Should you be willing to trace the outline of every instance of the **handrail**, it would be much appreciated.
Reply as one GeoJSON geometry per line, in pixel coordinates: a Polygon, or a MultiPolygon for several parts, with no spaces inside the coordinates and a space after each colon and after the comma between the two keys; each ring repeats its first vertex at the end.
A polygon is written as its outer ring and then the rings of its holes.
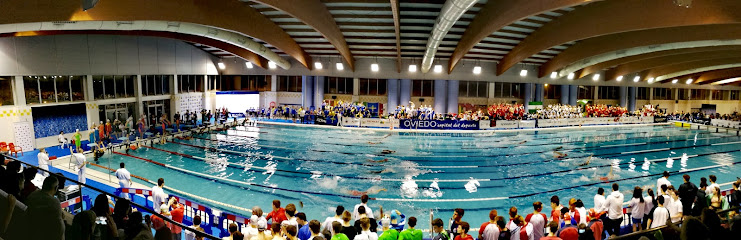
{"type": "MultiPolygon", "coordinates": [[[[677,224],[670,221],[668,221],[666,225],[656,228],[652,228],[639,231],[611,238],[611,240],[630,239],[631,239],[651,233],[657,231],[667,228],[677,224]]],[[[736,208],[732,208],[724,210],[716,211],[717,215],[718,214],[728,213],[728,212],[741,210],[741,208],[739,207],[734,207],[736,208]]]]}
{"type": "MultiPolygon", "coordinates": [[[[35,168],[38,171],[42,171],[47,173],[56,177],[63,177],[68,181],[88,188],[111,197],[116,201],[126,200],[134,207],[141,209],[149,210],[148,208],[140,205],[139,204],[114,195],[102,190],[92,186],[78,182],[77,180],[68,178],[57,174],[53,172],[46,170],[25,162],[17,158],[3,154],[2,155],[10,159],[15,160],[29,167],[35,168]]],[[[217,237],[195,229],[191,227],[175,221],[165,216],[155,212],[151,211],[150,214],[159,217],[165,221],[175,225],[179,227],[205,237],[212,240],[219,240],[222,239],[217,237]]]]}

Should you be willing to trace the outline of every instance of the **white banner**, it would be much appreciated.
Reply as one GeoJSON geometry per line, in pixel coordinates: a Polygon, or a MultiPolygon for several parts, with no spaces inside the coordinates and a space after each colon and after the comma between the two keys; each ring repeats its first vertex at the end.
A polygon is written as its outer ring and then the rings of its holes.
{"type": "Polygon", "coordinates": [[[482,130],[490,129],[494,129],[496,127],[491,127],[491,120],[480,120],[479,123],[479,128],[482,130]]]}
{"type": "Polygon", "coordinates": [[[536,121],[534,120],[523,120],[519,122],[519,128],[535,128],[536,126],[536,121]]]}
{"type": "Polygon", "coordinates": [[[392,123],[395,129],[399,127],[399,121],[398,119],[394,119],[390,120],[391,119],[370,118],[363,118],[361,121],[361,126],[365,127],[384,128],[390,128],[392,123]]]}
{"type": "Polygon", "coordinates": [[[519,121],[513,120],[496,120],[496,127],[494,128],[501,129],[514,129],[519,128],[519,121]]]}

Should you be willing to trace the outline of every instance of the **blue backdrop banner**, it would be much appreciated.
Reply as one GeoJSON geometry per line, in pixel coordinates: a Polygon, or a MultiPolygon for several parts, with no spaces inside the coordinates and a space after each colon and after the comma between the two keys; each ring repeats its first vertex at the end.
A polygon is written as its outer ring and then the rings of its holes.
{"type": "Polygon", "coordinates": [[[400,129],[425,129],[448,130],[479,130],[479,121],[470,121],[448,120],[428,120],[406,119],[400,119],[400,129]]]}
{"type": "Polygon", "coordinates": [[[67,105],[50,106],[40,107],[33,107],[32,112],[35,138],[40,138],[58,135],[60,131],[64,131],[66,133],[73,133],[77,129],[83,132],[88,130],[87,123],[87,117],[85,104],[71,104],[67,105]]]}

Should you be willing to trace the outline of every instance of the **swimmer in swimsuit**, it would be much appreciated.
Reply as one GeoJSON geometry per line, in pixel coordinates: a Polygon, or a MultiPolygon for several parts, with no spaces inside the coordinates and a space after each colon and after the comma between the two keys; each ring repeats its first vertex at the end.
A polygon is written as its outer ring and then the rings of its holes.
{"type": "Polygon", "coordinates": [[[380,153],[384,154],[388,154],[395,153],[396,151],[385,149],[380,153]]]}
{"type": "Polygon", "coordinates": [[[561,150],[565,147],[562,146],[560,146],[553,149],[553,151],[556,151],[561,150]]]}
{"type": "Polygon", "coordinates": [[[392,173],[396,173],[395,169],[387,168],[382,170],[369,171],[369,173],[373,174],[377,174],[392,173]]]}
{"type": "Polygon", "coordinates": [[[525,140],[518,143],[519,144],[523,144],[528,142],[529,141],[525,140]]]}
{"type": "Polygon", "coordinates": [[[346,194],[352,195],[353,196],[372,195],[377,194],[382,191],[387,191],[387,189],[375,186],[372,186],[365,191],[351,190],[346,190],[346,194]]]}
{"type": "Polygon", "coordinates": [[[586,162],[585,162],[577,165],[580,166],[586,166],[590,164],[592,159],[593,155],[591,155],[587,158],[586,162]]]}
{"type": "Polygon", "coordinates": [[[376,163],[384,163],[390,161],[386,158],[382,160],[374,160],[370,159],[366,160],[369,162],[376,163]]]}
{"type": "Polygon", "coordinates": [[[569,155],[558,151],[554,151],[554,158],[557,159],[562,159],[564,158],[569,155]]]}

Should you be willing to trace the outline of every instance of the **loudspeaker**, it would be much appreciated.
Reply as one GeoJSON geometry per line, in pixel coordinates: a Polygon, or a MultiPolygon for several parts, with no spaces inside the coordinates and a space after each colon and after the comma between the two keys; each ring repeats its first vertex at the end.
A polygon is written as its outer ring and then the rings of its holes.
{"type": "Polygon", "coordinates": [[[675,103],[678,103],[678,100],[675,100],[675,103]]]}
{"type": "Polygon", "coordinates": [[[424,98],[419,98],[420,103],[421,102],[424,102],[424,98]]]}
{"type": "Polygon", "coordinates": [[[331,96],[332,99],[337,99],[337,96],[333,96],[335,95],[331,96]]]}

